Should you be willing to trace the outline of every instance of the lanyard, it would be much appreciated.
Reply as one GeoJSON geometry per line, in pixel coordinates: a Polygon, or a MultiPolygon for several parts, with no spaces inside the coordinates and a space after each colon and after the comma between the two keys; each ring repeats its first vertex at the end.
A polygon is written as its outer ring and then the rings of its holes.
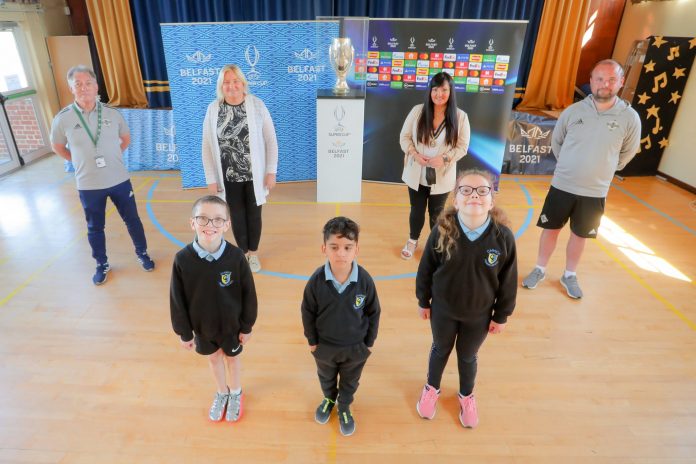
{"type": "Polygon", "coordinates": [[[73,108],[78,117],[91,140],[96,148],[100,137],[102,122],[102,106],[98,102],[96,103],[97,109],[97,127],[96,138],[92,133],[81,112],[75,103],[73,103],[73,108]]]}

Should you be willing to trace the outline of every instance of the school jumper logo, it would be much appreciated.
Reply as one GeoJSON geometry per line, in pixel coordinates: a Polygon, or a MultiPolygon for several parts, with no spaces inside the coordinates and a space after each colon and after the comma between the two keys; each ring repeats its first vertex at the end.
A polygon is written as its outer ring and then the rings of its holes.
{"type": "Polygon", "coordinates": [[[231,271],[224,271],[220,273],[220,277],[219,286],[222,287],[226,287],[232,284],[231,273],[231,271]]]}
{"type": "Polygon", "coordinates": [[[366,297],[367,296],[359,294],[355,296],[355,301],[353,306],[355,310],[357,310],[361,309],[364,305],[366,297]]]}
{"type": "Polygon", "coordinates": [[[494,267],[498,263],[498,259],[500,255],[500,251],[493,249],[489,249],[491,250],[487,250],[487,255],[485,259],[485,263],[490,267],[494,267]]]}

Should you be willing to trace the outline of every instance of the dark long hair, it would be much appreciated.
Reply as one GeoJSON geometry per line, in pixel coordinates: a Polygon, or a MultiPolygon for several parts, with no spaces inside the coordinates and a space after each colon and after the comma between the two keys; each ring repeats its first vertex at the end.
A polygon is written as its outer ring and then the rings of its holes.
{"type": "Polygon", "coordinates": [[[427,145],[430,141],[433,133],[436,128],[433,127],[434,113],[434,106],[431,95],[432,89],[443,86],[445,82],[449,84],[450,92],[445,113],[445,119],[446,143],[453,148],[457,144],[458,134],[457,103],[453,78],[447,73],[441,72],[434,75],[430,81],[426,95],[424,105],[417,126],[417,138],[419,142],[427,145]]]}
{"type": "MultiPolygon", "coordinates": [[[[448,204],[438,217],[437,226],[440,235],[437,242],[434,247],[435,251],[444,254],[445,260],[449,260],[456,249],[458,239],[460,235],[459,228],[457,225],[457,211],[454,205],[455,198],[457,193],[457,188],[463,178],[469,175],[477,175],[486,179],[491,189],[494,187],[494,175],[489,171],[476,168],[471,168],[459,173],[455,185],[455,189],[451,192],[448,204]]],[[[492,225],[499,233],[499,224],[510,228],[510,221],[506,213],[501,209],[494,205],[489,213],[492,221],[492,225]]],[[[494,195],[494,191],[492,189],[490,195],[494,195]]]]}

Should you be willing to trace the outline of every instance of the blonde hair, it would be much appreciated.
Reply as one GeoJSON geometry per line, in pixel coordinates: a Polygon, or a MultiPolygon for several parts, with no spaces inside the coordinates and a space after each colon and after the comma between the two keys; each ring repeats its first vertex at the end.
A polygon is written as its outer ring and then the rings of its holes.
{"type": "MultiPolygon", "coordinates": [[[[477,175],[486,179],[491,187],[491,195],[493,195],[494,177],[492,173],[486,170],[476,168],[472,168],[463,171],[458,175],[453,192],[450,195],[449,205],[444,209],[438,218],[437,225],[439,236],[434,250],[445,255],[445,261],[450,259],[456,247],[456,242],[459,238],[460,234],[460,230],[457,224],[457,210],[454,205],[455,198],[457,193],[457,188],[464,177],[472,175],[477,175]]],[[[491,218],[493,227],[497,229],[500,224],[509,228],[510,222],[508,216],[503,210],[494,205],[489,213],[491,218]]]]}
{"type": "Polygon", "coordinates": [[[232,71],[238,79],[239,78],[243,83],[244,87],[244,94],[248,96],[248,82],[244,74],[238,66],[233,64],[230,64],[223,66],[218,75],[216,87],[216,97],[221,104],[224,99],[224,95],[222,90],[222,86],[225,78],[225,74],[229,71],[232,71]]]}

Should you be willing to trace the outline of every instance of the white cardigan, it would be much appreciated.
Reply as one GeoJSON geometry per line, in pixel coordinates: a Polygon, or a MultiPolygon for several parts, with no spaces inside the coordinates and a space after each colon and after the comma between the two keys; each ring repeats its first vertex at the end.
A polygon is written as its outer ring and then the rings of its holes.
{"type": "MultiPolygon", "coordinates": [[[[252,94],[246,94],[244,101],[249,133],[251,166],[254,190],[257,205],[263,205],[266,201],[268,190],[264,184],[266,174],[277,174],[278,150],[275,128],[269,112],[262,100],[252,94]]],[[[224,199],[224,179],[222,168],[220,149],[217,136],[217,124],[219,109],[221,102],[217,99],[209,104],[203,124],[202,147],[202,161],[207,185],[217,183],[219,196],[224,199]]]]}
{"type": "MultiPolygon", "coordinates": [[[[457,109],[458,129],[458,138],[456,146],[452,147],[445,144],[441,146],[439,151],[435,156],[446,153],[450,156],[451,160],[447,165],[436,169],[436,183],[431,186],[431,194],[438,194],[449,193],[454,189],[456,181],[456,167],[457,161],[466,155],[470,139],[470,127],[467,115],[462,109],[457,109]]],[[[423,167],[415,161],[414,157],[409,154],[410,149],[414,148],[420,153],[425,153],[427,147],[417,140],[417,127],[423,104],[415,106],[410,112],[406,119],[400,134],[400,145],[405,154],[404,161],[404,168],[401,179],[411,188],[417,191],[419,187],[423,167]]]]}

